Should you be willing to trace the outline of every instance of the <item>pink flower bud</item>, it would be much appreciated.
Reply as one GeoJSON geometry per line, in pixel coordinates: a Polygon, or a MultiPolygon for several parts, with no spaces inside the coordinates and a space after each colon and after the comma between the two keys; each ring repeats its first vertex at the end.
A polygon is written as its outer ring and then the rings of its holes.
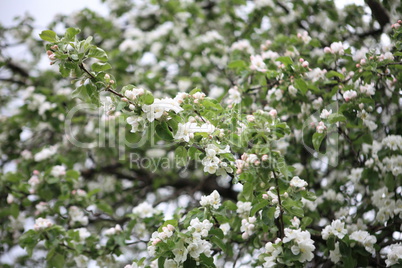
{"type": "Polygon", "coordinates": [[[302,63],[302,67],[307,68],[309,66],[309,62],[308,61],[305,61],[302,63]]]}
{"type": "Polygon", "coordinates": [[[152,245],[155,245],[159,243],[160,241],[161,243],[161,239],[158,238],[156,239],[152,242],[152,245]]]}
{"type": "Polygon", "coordinates": [[[360,68],[362,66],[360,64],[356,64],[356,68],[360,68]]]}
{"type": "Polygon", "coordinates": [[[46,51],[46,52],[49,57],[51,54],[53,54],[53,52],[49,50],[46,51]]]}
{"type": "Polygon", "coordinates": [[[246,117],[249,122],[251,122],[255,121],[255,117],[252,115],[247,115],[246,117]]]}
{"type": "Polygon", "coordinates": [[[327,47],[325,47],[324,50],[325,53],[332,53],[332,52],[331,48],[327,47]]]}
{"type": "Polygon", "coordinates": [[[268,200],[269,198],[268,194],[263,194],[262,197],[263,199],[268,200]]]}
{"type": "Polygon", "coordinates": [[[128,102],[128,99],[124,97],[120,99],[122,100],[120,101],[127,102],[128,102]]]}
{"type": "Polygon", "coordinates": [[[109,80],[111,81],[108,83],[113,84],[116,82],[114,80],[109,80]]]}
{"type": "Polygon", "coordinates": [[[58,50],[59,46],[58,48],[58,45],[54,45],[50,47],[52,50],[58,50]]]}
{"type": "Polygon", "coordinates": [[[303,63],[304,61],[303,57],[302,59],[301,57],[299,60],[300,63],[303,63]]]}
{"type": "Polygon", "coordinates": [[[105,74],[104,79],[109,80],[110,80],[110,75],[109,74],[105,74]]]}
{"type": "Polygon", "coordinates": [[[40,173],[38,170],[34,170],[33,173],[35,175],[39,175],[40,173]]]}
{"type": "Polygon", "coordinates": [[[261,157],[262,161],[267,161],[269,157],[267,154],[265,154],[261,157]]]}
{"type": "Polygon", "coordinates": [[[245,240],[249,238],[249,235],[245,232],[242,234],[242,238],[245,240]]]}

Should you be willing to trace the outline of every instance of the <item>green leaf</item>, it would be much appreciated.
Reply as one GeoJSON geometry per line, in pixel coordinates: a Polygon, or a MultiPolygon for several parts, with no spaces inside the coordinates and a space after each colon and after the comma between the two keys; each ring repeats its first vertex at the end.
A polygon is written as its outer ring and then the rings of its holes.
{"type": "Polygon", "coordinates": [[[71,178],[75,180],[77,180],[79,178],[80,174],[81,173],[75,170],[68,170],[66,173],[66,178],[71,178]]]}
{"type": "Polygon", "coordinates": [[[108,59],[108,57],[105,51],[102,49],[95,46],[92,46],[90,49],[88,56],[94,58],[95,58],[102,61],[107,61],[108,59]]]}
{"type": "Polygon", "coordinates": [[[178,146],[175,151],[175,155],[176,163],[180,166],[186,166],[187,162],[187,160],[188,156],[187,151],[183,146],[178,146]]]}
{"type": "Polygon", "coordinates": [[[325,138],[326,134],[327,133],[321,133],[315,132],[317,133],[314,133],[312,138],[313,146],[316,151],[319,151],[319,149],[324,138],[325,138]]]}
{"type": "Polygon", "coordinates": [[[63,268],[65,263],[65,259],[64,256],[58,253],[56,253],[49,259],[48,259],[47,263],[47,267],[52,268],[63,268]]]}
{"type": "Polygon", "coordinates": [[[337,77],[341,79],[342,80],[344,79],[344,75],[338,72],[332,70],[330,71],[326,74],[327,79],[328,78],[337,77]]]}
{"type": "Polygon", "coordinates": [[[119,102],[118,103],[116,107],[116,111],[120,111],[126,107],[128,103],[126,102],[121,101],[119,102]]]}
{"type": "Polygon", "coordinates": [[[395,179],[392,173],[388,173],[385,175],[385,179],[384,182],[389,191],[391,191],[392,192],[395,188],[395,179]]]}
{"type": "Polygon", "coordinates": [[[197,88],[194,88],[194,89],[190,91],[189,95],[192,95],[198,92],[202,92],[201,89],[197,88]]]}
{"type": "Polygon", "coordinates": [[[130,84],[127,85],[122,88],[122,92],[124,92],[128,90],[133,90],[131,89],[135,88],[135,86],[130,84]]]}
{"type": "Polygon", "coordinates": [[[77,34],[81,32],[81,30],[77,28],[68,28],[66,31],[65,36],[64,36],[67,42],[68,41],[72,41],[77,34]]]}
{"type": "Polygon", "coordinates": [[[303,79],[299,78],[295,80],[295,88],[296,88],[301,91],[304,95],[306,94],[308,90],[308,86],[306,82],[303,79]]]}
{"type": "Polygon", "coordinates": [[[222,240],[224,238],[224,234],[222,230],[219,228],[214,228],[216,229],[212,229],[209,231],[209,235],[213,235],[211,236],[217,238],[220,240],[222,240]]]}
{"type": "Polygon", "coordinates": [[[217,267],[214,264],[214,260],[212,256],[211,257],[207,257],[203,252],[200,256],[200,260],[204,268],[205,267],[210,268],[217,267]]]}
{"type": "Polygon", "coordinates": [[[253,206],[251,212],[251,216],[253,216],[259,211],[268,205],[268,201],[264,199],[263,198],[260,202],[253,206]]]}
{"type": "Polygon", "coordinates": [[[296,216],[300,218],[304,217],[304,211],[302,207],[301,208],[302,204],[300,201],[296,201],[289,199],[287,199],[283,201],[282,204],[285,210],[292,215],[296,216]]]}
{"type": "Polygon", "coordinates": [[[286,56],[281,56],[283,57],[279,57],[274,61],[278,61],[284,63],[285,65],[289,65],[293,64],[293,60],[290,57],[286,56]]]}
{"type": "Polygon", "coordinates": [[[247,201],[251,201],[252,199],[254,187],[253,183],[249,182],[245,182],[243,186],[243,190],[242,194],[247,201]]]}
{"type": "Polygon", "coordinates": [[[32,252],[36,245],[39,241],[39,235],[37,232],[32,229],[30,230],[29,230],[23,234],[21,236],[19,239],[19,245],[26,250],[27,250],[28,256],[32,256],[32,252]]]}
{"type": "Polygon", "coordinates": [[[329,250],[334,250],[335,248],[335,237],[334,235],[330,235],[328,238],[326,243],[329,250]]]}
{"type": "Polygon", "coordinates": [[[154,96],[151,94],[153,93],[147,92],[141,96],[142,101],[143,99],[144,104],[149,105],[153,104],[154,102],[154,96]]]}
{"type": "Polygon", "coordinates": [[[164,257],[160,257],[159,259],[158,257],[158,268],[164,268],[165,258],[164,257]]]}
{"type": "Polygon", "coordinates": [[[317,197],[316,196],[313,192],[307,191],[302,191],[302,194],[303,198],[304,198],[311,201],[315,201],[317,197]]]}
{"type": "Polygon", "coordinates": [[[113,211],[114,212],[112,207],[108,204],[104,202],[100,202],[96,204],[97,208],[103,211],[108,214],[113,215],[113,211]]]}
{"type": "Polygon", "coordinates": [[[350,246],[346,244],[346,243],[341,240],[340,242],[339,240],[339,247],[340,253],[344,256],[346,255],[347,256],[351,255],[351,250],[350,246]]]}
{"type": "Polygon", "coordinates": [[[155,129],[157,135],[163,140],[168,141],[172,141],[173,139],[173,135],[171,131],[170,131],[166,122],[162,122],[156,126],[155,129]]]}
{"type": "Polygon", "coordinates": [[[231,69],[245,69],[247,66],[246,62],[245,62],[242,60],[233,60],[235,61],[231,61],[228,65],[228,68],[231,69]]]}
{"type": "Polygon", "coordinates": [[[39,35],[42,40],[54,43],[55,42],[59,39],[58,38],[55,32],[50,30],[46,30],[42,31],[39,35]]]}
{"type": "Polygon", "coordinates": [[[328,122],[331,124],[338,122],[344,122],[346,121],[346,117],[342,114],[338,113],[333,113],[335,114],[330,114],[328,117],[328,122]]]}
{"type": "Polygon", "coordinates": [[[228,200],[224,202],[223,204],[224,208],[225,206],[228,210],[235,211],[237,210],[237,206],[236,205],[233,201],[229,200],[228,200]]]}
{"type": "Polygon", "coordinates": [[[277,166],[282,175],[284,176],[287,181],[288,179],[288,169],[284,158],[282,157],[280,157],[277,162],[277,166]]]}
{"type": "Polygon", "coordinates": [[[104,63],[99,62],[95,62],[95,63],[91,65],[92,70],[96,72],[104,71],[112,68],[110,64],[106,62],[104,63]]]}

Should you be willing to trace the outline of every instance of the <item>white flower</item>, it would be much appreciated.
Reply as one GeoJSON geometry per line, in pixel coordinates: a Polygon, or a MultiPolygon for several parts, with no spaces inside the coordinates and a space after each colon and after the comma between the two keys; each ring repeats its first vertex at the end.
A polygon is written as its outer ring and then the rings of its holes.
{"type": "Polygon", "coordinates": [[[34,160],[37,162],[39,162],[48,158],[49,158],[57,152],[57,146],[50,146],[50,147],[42,149],[42,150],[34,155],[34,160]]]}
{"type": "Polygon", "coordinates": [[[291,84],[288,88],[289,93],[293,96],[296,96],[297,92],[297,89],[292,85],[291,84]]]}
{"type": "Polygon", "coordinates": [[[297,176],[294,176],[290,182],[290,186],[292,187],[303,188],[301,187],[305,187],[309,184],[307,182],[301,179],[297,176]]]}
{"type": "Polygon", "coordinates": [[[188,251],[182,242],[181,242],[172,250],[172,254],[173,253],[175,257],[174,260],[178,263],[182,263],[186,261],[188,253],[188,251]]]}
{"type": "Polygon", "coordinates": [[[375,90],[376,91],[374,83],[370,83],[372,84],[362,85],[360,87],[360,92],[362,93],[370,96],[375,94],[375,90]]]}
{"type": "Polygon", "coordinates": [[[108,236],[113,236],[117,234],[122,232],[122,229],[120,225],[118,224],[114,227],[110,228],[105,231],[105,235],[108,236]]]}
{"type": "Polygon", "coordinates": [[[248,217],[252,207],[251,204],[251,202],[246,202],[238,201],[236,205],[237,205],[237,209],[236,211],[240,216],[244,218],[244,217],[248,217]]]}
{"type": "Polygon", "coordinates": [[[207,236],[209,231],[213,225],[214,224],[210,223],[206,218],[202,223],[198,218],[195,218],[190,221],[190,225],[188,228],[189,231],[193,231],[192,235],[194,236],[192,237],[205,237],[207,236]]]}
{"type": "Polygon", "coordinates": [[[37,211],[36,210],[36,214],[39,214],[44,212],[49,209],[48,203],[44,202],[43,203],[42,201],[38,203],[35,207],[37,211]]]}
{"type": "Polygon", "coordinates": [[[343,96],[346,102],[351,101],[349,100],[353,99],[357,97],[357,92],[353,90],[349,90],[345,92],[344,92],[343,96]]]}
{"type": "Polygon", "coordinates": [[[141,124],[145,120],[141,117],[137,116],[131,116],[126,119],[126,120],[129,125],[131,125],[132,128],[130,132],[133,133],[139,131],[141,124]]]}
{"type": "Polygon", "coordinates": [[[85,241],[85,239],[91,236],[91,233],[85,228],[84,227],[80,228],[74,230],[79,232],[79,235],[80,241],[85,241]]]}
{"type": "Polygon", "coordinates": [[[297,230],[286,228],[285,229],[285,236],[283,240],[283,243],[287,243],[293,241],[294,243],[291,248],[291,250],[294,255],[299,255],[300,253],[299,260],[300,262],[304,262],[312,260],[314,256],[313,252],[315,248],[314,243],[309,232],[307,231],[301,231],[301,229],[295,229],[297,230]]]}
{"type": "Polygon", "coordinates": [[[70,224],[70,225],[74,225],[75,223],[79,223],[82,225],[87,225],[88,223],[88,218],[89,217],[85,216],[84,212],[77,207],[76,206],[72,206],[69,208],[70,224]]]}
{"type": "Polygon", "coordinates": [[[35,220],[34,229],[36,231],[42,230],[48,228],[52,226],[53,224],[49,219],[43,218],[39,218],[35,220]]]}
{"type": "Polygon", "coordinates": [[[333,54],[344,55],[344,47],[342,43],[343,42],[335,42],[330,45],[331,53],[333,54]]]}
{"type": "Polygon", "coordinates": [[[327,128],[324,122],[321,121],[317,124],[316,129],[317,133],[323,133],[327,128]]]}
{"type": "Polygon", "coordinates": [[[328,239],[330,235],[334,235],[340,239],[344,239],[342,238],[347,234],[347,230],[344,225],[345,225],[345,223],[340,221],[339,219],[332,221],[331,225],[327,225],[322,231],[322,236],[324,240],[327,240],[328,239]]]}
{"type": "Polygon", "coordinates": [[[229,233],[230,229],[230,224],[228,223],[223,223],[225,224],[221,224],[219,228],[221,229],[224,235],[227,235],[229,233]]]}
{"type": "Polygon", "coordinates": [[[325,109],[323,109],[321,114],[320,117],[322,119],[327,119],[329,116],[330,115],[332,114],[332,110],[329,110],[329,111],[325,109]]]}
{"type": "Polygon", "coordinates": [[[242,221],[242,225],[241,226],[240,231],[244,233],[242,233],[242,238],[244,239],[248,239],[254,232],[255,224],[254,224],[256,221],[256,217],[254,216],[252,217],[248,217],[247,219],[243,219],[242,221]]]}
{"type": "Polygon", "coordinates": [[[250,55],[251,64],[250,68],[251,70],[255,70],[261,72],[265,72],[267,71],[267,67],[263,60],[263,58],[259,55],[252,55],[251,57],[250,55]]]}
{"type": "Polygon", "coordinates": [[[254,50],[251,45],[249,41],[250,40],[244,39],[236,42],[231,45],[231,50],[233,51],[237,50],[242,51],[244,51],[250,54],[253,54],[254,52],[254,50]]]}
{"type": "Polygon", "coordinates": [[[77,266],[77,268],[84,268],[88,267],[88,261],[89,261],[88,257],[87,257],[83,255],[79,255],[79,256],[74,257],[74,260],[77,266]]]}
{"type": "Polygon", "coordinates": [[[402,150],[402,136],[398,135],[390,135],[386,137],[382,140],[382,145],[388,148],[393,151],[402,150]]]}
{"type": "Polygon", "coordinates": [[[65,167],[61,165],[56,165],[58,166],[54,166],[51,171],[51,175],[55,177],[60,177],[65,175],[66,173],[66,169],[65,167]]]}
{"type": "Polygon", "coordinates": [[[7,196],[7,199],[6,200],[8,204],[10,204],[14,202],[14,196],[13,195],[9,193],[7,196]]]}
{"type": "Polygon", "coordinates": [[[132,212],[135,214],[136,214],[141,218],[149,218],[158,213],[160,211],[158,211],[152,207],[152,205],[145,201],[145,202],[142,203],[133,208],[132,212]]]}
{"type": "Polygon", "coordinates": [[[340,254],[339,246],[339,242],[336,242],[335,244],[335,248],[334,250],[330,250],[330,254],[329,257],[332,262],[336,264],[337,263],[339,262],[342,256],[341,252],[340,254]]]}
{"type": "Polygon", "coordinates": [[[397,263],[398,263],[399,260],[402,259],[402,244],[400,243],[396,243],[398,244],[393,244],[390,246],[388,251],[386,263],[387,267],[391,266],[397,263]]]}
{"type": "Polygon", "coordinates": [[[211,206],[215,209],[217,209],[220,207],[221,203],[221,199],[219,194],[218,191],[214,190],[209,196],[202,196],[200,202],[201,206],[205,207],[207,206],[211,206]]]}
{"type": "Polygon", "coordinates": [[[299,228],[300,222],[300,220],[296,217],[294,217],[294,218],[290,220],[292,224],[293,227],[298,228],[299,228]]]}
{"type": "Polygon", "coordinates": [[[183,108],[181,108],[179,103],[175,100],[171,98],[166,98],[162,99],[154,99],[154,103],[150,105],[144,105],[142,106],[142,110],[144,111],[149,122],[153,122],[155,119],[159,119],[163,116],[165,112],[172,111],[176,113],[183,111],[183,108]]]}
{"type": "Polygon", "coordinates": [[[124,94],[128,99],[133,100],[134,100],[139,96],[143,95],[145,92],[146,91],[142,88],[134,88],[130,90],[126,90],[124,93],[124,94]]]}
{"type": "Polygon", "coordinates": [[[233,86],[235,87],[230,88],[228,92],[229,95],[227,101],[228,104],[237,104],[241,102],[242,100],[241,93],[239,91],[237,86],[233,86]]]}
{"type": "Polygon", "coordinates": [[[352,240],[356,241],[363,246],[364,246],[367,251],[373,254],[375,253],[375,250],[373,246],[377,241],[376,237],[372,235],[371,235],[366,231],[359,230],[352,233],[349,238],[352,240]]]}

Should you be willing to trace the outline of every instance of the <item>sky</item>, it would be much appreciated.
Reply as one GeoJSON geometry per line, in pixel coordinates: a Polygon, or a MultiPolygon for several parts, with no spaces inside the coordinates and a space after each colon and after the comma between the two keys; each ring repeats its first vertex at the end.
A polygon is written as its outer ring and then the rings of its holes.
{"type": "MultiPolygon", "coordinates": [[[[102,14],[106,15],[108,11],[106,5],[99,0],[71,0],[65,1],[43,0],[0,0],[0,22],[4,25],[11,25],[15,16],[21,16],[27,12],[35,17],[35,28],[46,28],[47,24],[51,22],[54,15],[61,13],[64,14],[69,14],[73,12],[87,7],[102,14]]],[[[349,3],[353,3],[363,4],[365,0],[335,0],[335,2],[339,7],[349,3]]]]}
{"type": "Polygon", "coordinates": [[[35,18],[35,28],[46,28],[47,24],[51,22],[53,18],[56,14],[69,14],[87,7],[102,14],[107,15],[107,7],[99,0],[71,0],[65,1],[43,0],[0,0],[0,23],[6,26],[12,25],[14,17],[23,15],[27,12],[35,18]]]}

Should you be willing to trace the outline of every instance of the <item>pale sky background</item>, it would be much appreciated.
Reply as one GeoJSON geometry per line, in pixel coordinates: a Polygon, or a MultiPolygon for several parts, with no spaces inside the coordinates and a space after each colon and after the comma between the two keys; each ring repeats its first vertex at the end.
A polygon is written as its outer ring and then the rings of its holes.
{"type": "Polygon", "coordinates": [[[4,25],[11,25],[15,16],[23,15],[27,12],[35,18],[35,28],[46,28],[47,24],[51,22],[53,18],[56,14],[68,14],[82,9],[86,7],[105,15],[106,15],[108,11],[106,5],[99,0],[71,0],[65,1],[43,0],[0,0],[0,22],[4,25]]]}
{"type": "MultiPolygon", "coordinates": [[[[66,1],[44,0],[0,0],[0,22],[4,25],[8,25],[12,24],[13,18],[28,12],[35,18],[35,28],[46,28],[47,24],[51,22],[54,15],[61,13],[64,14],[69,14],[75,11],[80,10],[86,7],[105,15],[108,13],[107,6],[99,0],[70,0],[66,1]]],[[[342,6],[348,3],[354,3],[363,4],[365,0],[334,0],[338,6],[342,6]]]]}

